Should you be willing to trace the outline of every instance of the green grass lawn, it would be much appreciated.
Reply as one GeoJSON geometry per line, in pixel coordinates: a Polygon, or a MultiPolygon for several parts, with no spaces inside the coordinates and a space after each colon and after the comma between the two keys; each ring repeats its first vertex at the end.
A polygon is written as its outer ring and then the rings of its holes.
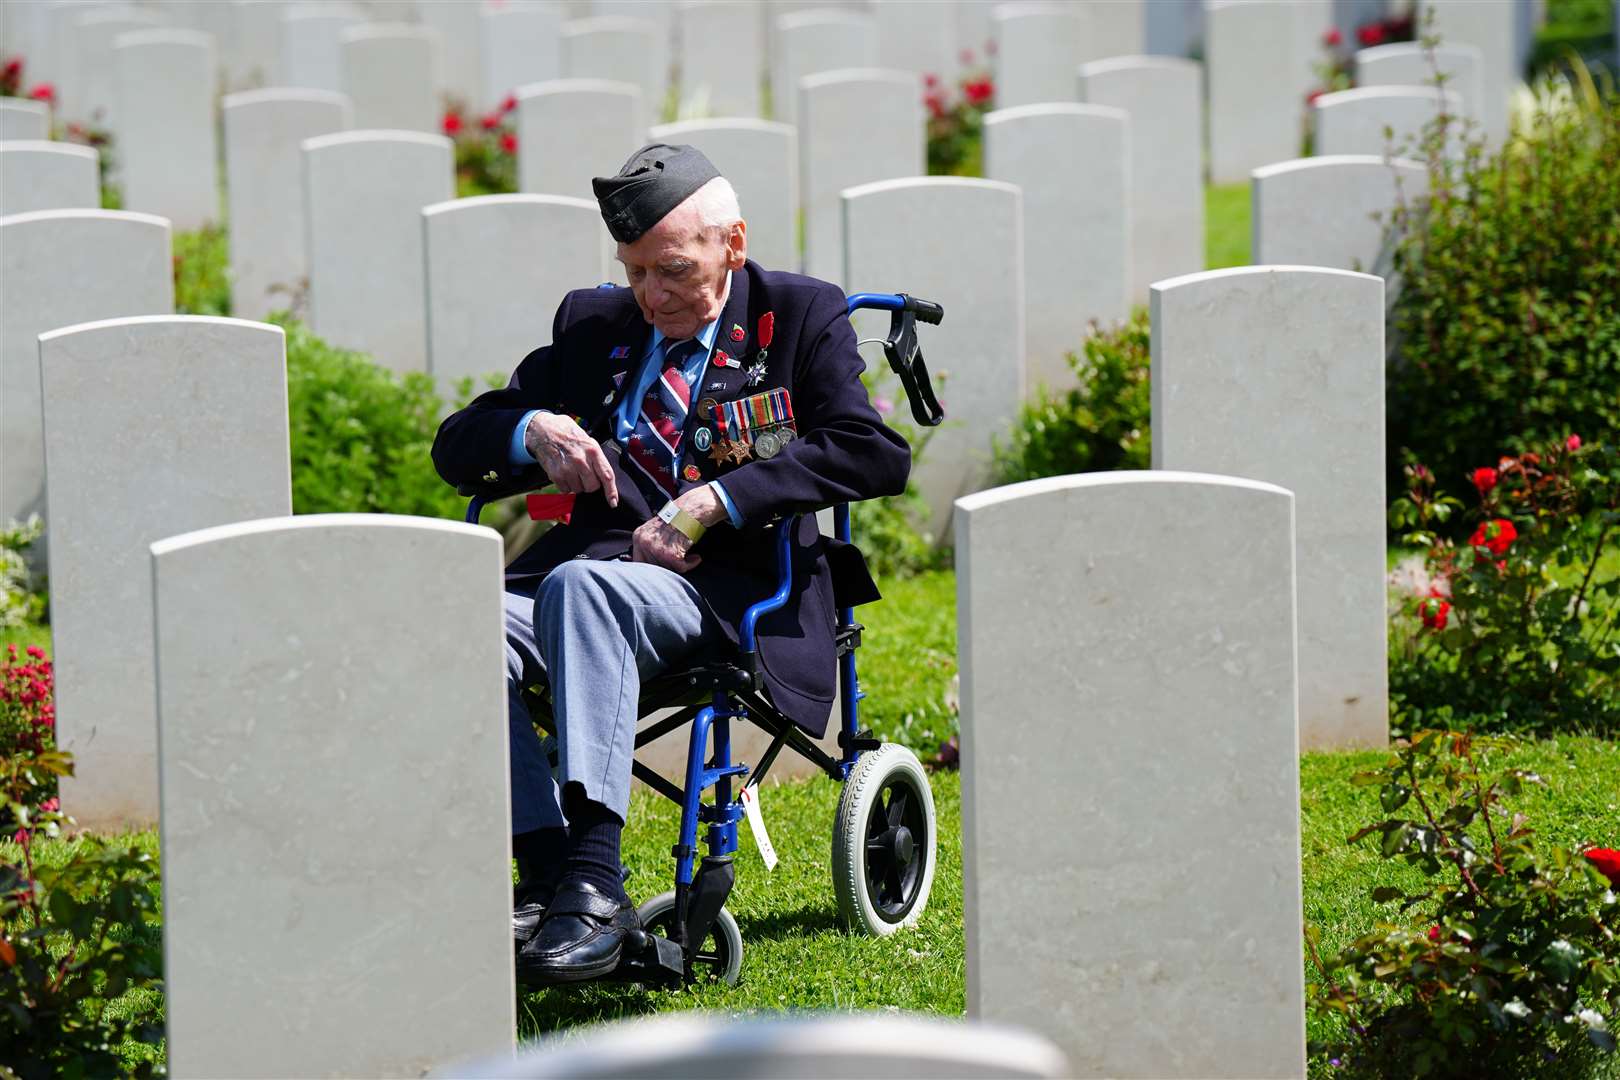
{"type": "Polygon", "coordinates": [[[1206,187],[1206,269],[1249,265],[1251,261],[1251,208],[1249,183],[1242,182],[1233,184],[1206,187]]]}

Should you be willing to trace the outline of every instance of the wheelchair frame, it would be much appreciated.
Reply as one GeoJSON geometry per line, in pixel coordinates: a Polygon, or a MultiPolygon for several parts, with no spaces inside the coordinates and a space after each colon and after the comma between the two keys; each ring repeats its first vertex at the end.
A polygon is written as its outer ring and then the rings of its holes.
{"type": "MultiPolygon", "coordinates": [[[[697,953],[715,925],[735,882],[733,856],[738,848],[737,827],[745,812],[740,792],[733,798],[733,778],[746,777],[743,787],[758,786],[786,746],[842,785],[864,751],[879,749],[883,743],[859,725],[860,688],[855,657],[864,627],[855,621],[853,608],[839,608],[835,637],[840,689],[839,756],[835,758],[767,701],[755,641],[759,619],[785,606],[792,588],[792,541],[802,515],[792,513],[776,524],[778,583],[774,593],[746,609],[739,631],[740,662],[716,662],[647,680],[638,703],[638,720],[665,708],[680,707],[677,713],[637,732],[633,746],[637,750],[691,723],[684,785],[679,786],[640,761],[632,760],[632,776],[682,808],[678,840],[672,851],[676,866],[671,937],[646,932],[639,955],[627,955],[611,979],[651,983],[691,982],[697,953]],[[731,759],[731,721],[745,719],[772,737],[755,768],[731,759]],[[706,824],[705,853],[699,862],[697,847],[699,823],[706,824]],[[703,795],[712,787],[713,801],[705,805],[703,795]],[[703,760],[712,735],[712,755],[703,760]]],[[[891,367],[903,383],[915,420],[930,427],[943,420],[916,338],[915,319],[937,325],[944,316],[941,306],[901,294],[861,293],[846,297],[847,313],[868,309],[891,311],[891,328],[884,345],[891,367]]],[[[558,727],[546,696],[525,688],[524,699],[537,726],[555,739],[558,727]]],[[[833,506],[835,538],[851,543],[851,505],[843,503],[833,506]]],[[[494,497],[471,493],[465,520],[477,525],[483,507],[494,497]]]]}

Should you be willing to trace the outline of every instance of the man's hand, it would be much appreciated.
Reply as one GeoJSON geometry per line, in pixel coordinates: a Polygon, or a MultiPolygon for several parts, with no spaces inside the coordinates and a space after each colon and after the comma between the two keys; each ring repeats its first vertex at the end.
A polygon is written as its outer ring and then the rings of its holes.
{"type": "Polygon", "coordinates": [[[563,493],[586,493],[601,490],[609,506],[617,506],[618,498],[613,470],[601,448],[571,417],[541,411],[531,418],[524,434],[524,445],[544,470],[552,483],[563,493]]]}
{"type": "MultiPolygon", "coordinates": [[[[632,534],[632,561],[652,563],[683,574],[695,568],[701,561],[701,556],[689,554],[694,542],[683,533],[655,516],[644,523],[632,534]]],[[[710,484],[688,490],[675,500],[678,506],[696,519],[707,528],[727,519],[727,512],[710,484]]]]}

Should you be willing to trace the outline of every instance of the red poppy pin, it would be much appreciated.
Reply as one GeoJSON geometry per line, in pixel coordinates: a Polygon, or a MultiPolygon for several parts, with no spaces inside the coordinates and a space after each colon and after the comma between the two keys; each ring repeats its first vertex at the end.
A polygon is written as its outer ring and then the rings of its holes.
{"type": "Polygon", "coordinates": [[[734,342],[739,342],[745,339],[745,330],[738,324],[734,324],[729,333],[730,339],[734,342]]]}
{"type": "Polygon", "coordinates": [[[698,467],[694,464],[687,464],[683,471],[683,475],[686,480],[694,483],[701,479],[701,473],[698,467]]]}

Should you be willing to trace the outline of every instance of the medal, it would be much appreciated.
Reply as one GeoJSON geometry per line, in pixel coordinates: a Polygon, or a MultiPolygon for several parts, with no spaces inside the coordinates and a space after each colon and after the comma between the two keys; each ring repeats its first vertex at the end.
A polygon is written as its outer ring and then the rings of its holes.
{"type": "Polygon", "coordinates": [[[693,464],[687,464],[683,471],[683,478],[690,482],[696,482],[701,479],[701,473],[697,465],[693,464]]]}
{"type": "Polygon", "coordinates": [[[780,450],[783,444],[777,433],[768,429],[756,435],[754,442],[754,451],[761,460],[767,460],[774,457],[780,450]]]}
{"type": "Polygon", "coordinates": [[[763,382],[766,372],[766,364],[764,360],[764,350],[761,350],[760,359],[746,369],[746,385],[751,386],[756,386],[763,382]]]}
{"type": "Polygon", "coordinates": [[[727,463],[730,459],[730,450],[731,444],[725,439],[715,441],[708,455],[711,461],[722,465],[727,463]]]}
{"type": "Polygon", "coordinates": [[[739,464],[745,462],[751,455],[751,449],[747,443],[739,441],[729,443],[728,456],[731,461],[739,464]]]}
{"type": "Polygon", "coordinates": [[[708,419],[713,419],[717,403],[714,398],[710,397],[701,398],[698,403],[696,411],[701,418],[708,419]]]}
{"type": "Polygon", "coordinates": [[[712,442],[712,431],[707,427],[699,427],[693,434],[693,445],[697,451],[702,452],[709,450],[712,442]]]}

